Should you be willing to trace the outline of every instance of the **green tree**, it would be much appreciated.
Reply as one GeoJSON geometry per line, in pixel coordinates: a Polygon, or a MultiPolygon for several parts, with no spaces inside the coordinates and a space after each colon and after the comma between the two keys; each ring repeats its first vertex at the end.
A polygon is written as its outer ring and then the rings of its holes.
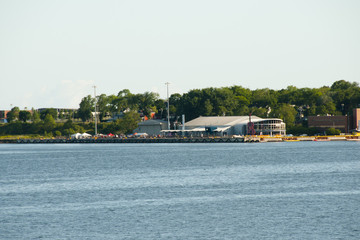
{"type": "Polygon", "coordinates": [[[329,128],[326,130],[326,134],[329,135],[338,135],[342,132],[338,129],[332,128],[329,128]]]}
{"type": "Polygon", "coordinates": [[[43,122],[43,127],[44,131],[49,133],[50,132],[56,127],[56,124],[54,119],[52,115],[51,114],[47,114],[45,117],[45,118],[43,122]]]}
{"type": "Polygon", "coordinates": [[[258,107],[267,107],[269,106],[273,108],[273,107],[277,106],[278,100],[277,93],[276,91],[266,88],[264,89],[257,89],[253,91],[252,100],[252,105],[258,107]]]}
{"type": "Polygon", "coordinates": [[[118,120],[119,129],[121,133],[129,134],[133,132],[133,130],[137,128],[140,120],[140,116],[138,113],[134,112],[129,112],[125,113],[123,118],[118,120]]]}
{"type": "Polygon", "coordinates": [[[40,115],[38,111],[33,108],[32,109],[32,114],[31,118],[32,122],[36,123],[34,122],[39,122],[40,120],[40,115]]]}
{"type": "Polygon", "coordinates": [[[52,108],[48,108],[40,112],[40,116],[41,120],[44,120],[46,116],[46,115],[50,114],[51,115],[53,119],[57,119],[58,113],[56,109],[52,108]]]}
{"type": "Polygon", "coordinates": [[[83,122],[85,122],[92,118],[91,117],[91,116],[94,109],[94,99],[89,95],[83,98],[82,98],[78,112],[79,117],[81,118],[83,122]]]}
{"type": "Polygon", "coordinates": [[[238,116],[248,115],[249,113],[249,107],[248,107],[250,104],[249,100],[244,96],[235,96],[234,115],[240,115],[238,116]]]}
{"type": "Polygon", "coordinates": [[[351,83],[344,80],[341,80],[334,82],[331,87],[331,92],[330,92],[332,99],[333,99],[336,106],[336,109],[344,114],[352,111],[352,108],[354,108],[358,106],[360,99],[360,89],[359,84],[355,82],[351,83]]]}
{"type": "Polygon", "coordinates": [[[280,106],[274,109],[275,110],[271,112],[271,116],[273,117],[282,119],[286,124],[287,127],[291,127],[294,126],[297,112],[293,106],[286,104],[281,104],[280,106]]]}
{"type": "Polygon", "coordinates": [[[10,112],[7,113],[7,118],[8,122],[12,122],[19,119],[19,115],[20,109],[17,107],[13,107],[10,112]]]}
{"type": "Polygon", "coordinates": [[[107,115],[109,111],[109,99],[105,94],[101,94],[101,95],[97,97],[97,110],[99,113],[99,117],[100,121],[104,121],[103,120],[107,115]]]}
{"type": "Polygon", "coordinates": [[[268,109],[263,107],[258,108],[256,107],[251,107],[250,110],[252,112],[252,116],[253,115],[260,117],[266,118],[267,116],[268,109]]]}
{"type": "Polygon", "coordinates": [[[58,137],[62,135],[60,131],[59,132],[58,130],[54,132],[54,134],[57,138],[58,137]]]}
{"type": "MultiPolygon", "coordinates": [[[[181,100],[182,96],[178,93],[174,93],[169,97],[170,113],[171,114],[177,116],[179,116],[183,114],[181,111],[181,100]]],[[[159,112],[160,108],[161,109],[166,112],[166,104],[165,100],[161,100],[161,99],[155,101],[155,104],[159,112]]],[[[166,118],[166,115],[163,117],[161,118],[166,118]]]]}
{"type": "MultiPolygon", "coordinates": [[[[157,112],[156,117],[161,119],[166,118],[167,114],[166,108],[166,104],[165,100],[161,99],[157,99],[155,102],[155,106],[157,110],[157,112]]],[[[178,110],[178,106],[170,97],[170,106],[174,106],[172,107],[174,108],[170,109],[170,113],[177,114],[178,110]]]]}
{"type": "Polygon", "coordinates": [[[202,94],[201,90],[197,89],[194,89],[183,95],[182,100],[182,105],[181,109],[183,113],[186,117],[187,122],[188,121],[200,116],[200,112],[203,106],[202,105],[202,94]]]}
{"type": "Polygon", "coordinates": [[[204,103],[204,107],[202,108],[204,108],[203,112],[204,114],[202,115],[207,116],[211,116],[212,114],[213,107],[211,102],[210,99],[206,99],[204,103]]]}
{"type": "MultiPolygon", "coordinates": [[[[152,112],[157,112],[156,106],[155,105],[155,101],[158,99],[159,95],[159,94],[151,92],[146,92],[143,94],[138,94],[134,95],[132,99],[133,103],[137,102],[136,106],[139,108],[137,109],[145,114],[143,115],[150,116],[151,111],[152,112]]],[[[132,105],[135,106],[135,104],[132,105]]]]}
{"type": "Polygon", "coordinates": [[[24,121],[22,122],[26,122],[26,121],[31,119],[31,113],[28,111],[23,110],[19,112],[19,120],[24,121]]]}

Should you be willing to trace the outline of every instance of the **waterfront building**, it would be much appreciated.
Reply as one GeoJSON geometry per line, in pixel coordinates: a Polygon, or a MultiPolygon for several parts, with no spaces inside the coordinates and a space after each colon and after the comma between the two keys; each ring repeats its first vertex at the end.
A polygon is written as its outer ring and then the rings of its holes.
{"type": "Polygon", "coordinates": [[[256,116],[209,116],[205,117],[201,116],[197,118],[185,123],[185,130],[163,130],[162,132],[165,136],[170,135],[170,136],[174,135],[197,136],[223,136],[246,135],[268,135],[272,136],[279,135],[283,136],[286,135],[286,128],[285,124],[281,119],[275,118],[268,118],[264,119],[256,116]]]}

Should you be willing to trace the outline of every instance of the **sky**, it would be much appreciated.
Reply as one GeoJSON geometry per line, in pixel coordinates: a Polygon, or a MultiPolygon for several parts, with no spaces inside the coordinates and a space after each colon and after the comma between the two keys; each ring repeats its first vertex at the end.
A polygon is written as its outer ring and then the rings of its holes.
{"type": "Polygon", "coordinates": [[[78,108],[82,98],[88,95],[94,95],[94,85],[98,94],[115,95],[124,88],[133,93],[156,92],[165,100],[167,93],[165,82],[169,82],[169,94],[178,93],[182,94],[194,89],[201,89],[209,87],[228,87],[236,85],[252,89],[267,88],[279,90],[291,85],[301,88],[305,87],[316,88],[330,85],[335,81],[343,79],[350,82],[360,82],[360,0],[354,0],[210,0],[135,0],[131,1],[111,0],[0,0],[0,111],[16,106],[21,109],[42,108],[78,108]]]}

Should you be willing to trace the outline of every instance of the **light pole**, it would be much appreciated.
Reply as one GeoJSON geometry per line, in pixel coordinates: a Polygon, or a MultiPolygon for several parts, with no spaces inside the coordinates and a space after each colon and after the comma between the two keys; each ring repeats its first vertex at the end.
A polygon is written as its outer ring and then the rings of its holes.
{"type": "Polygon", "coordinates": [[[97,106],[96,91],[96,86],[93,86],[94,90],[95,104],[95,113],[94,117],[95,123],[95,137],[97,134],[97,111],[96,104],[97,106]]]}
{"type": "Polygon", "coordinates": [[[169,84],[171,83],[167,82],[164,84],[167,85],[167,120],[168,130],[170,130],[170,126],[169,111],[169,84]]]}

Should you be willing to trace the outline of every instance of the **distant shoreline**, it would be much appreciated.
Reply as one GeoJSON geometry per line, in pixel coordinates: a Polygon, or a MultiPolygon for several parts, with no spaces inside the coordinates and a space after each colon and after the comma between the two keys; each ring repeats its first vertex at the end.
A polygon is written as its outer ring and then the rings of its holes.
{"type": "Polygon", "coordinates": [[[195,138],[100,138],[96,139],[92,138],[88,139],[0,139],[0,143],[7,144],[5,143],[22,144],[63,144],[80,143],[84,144],[97,143],[161,143],[234,143],[263,142],[291,142],[314,141],[360,141],[360,136],[352,135],[340,135],[338,136],[313,136],[291,137],[280,137],[258,136],[249,136],[232,138],[230,137],[217,137],[195,138]]]}

